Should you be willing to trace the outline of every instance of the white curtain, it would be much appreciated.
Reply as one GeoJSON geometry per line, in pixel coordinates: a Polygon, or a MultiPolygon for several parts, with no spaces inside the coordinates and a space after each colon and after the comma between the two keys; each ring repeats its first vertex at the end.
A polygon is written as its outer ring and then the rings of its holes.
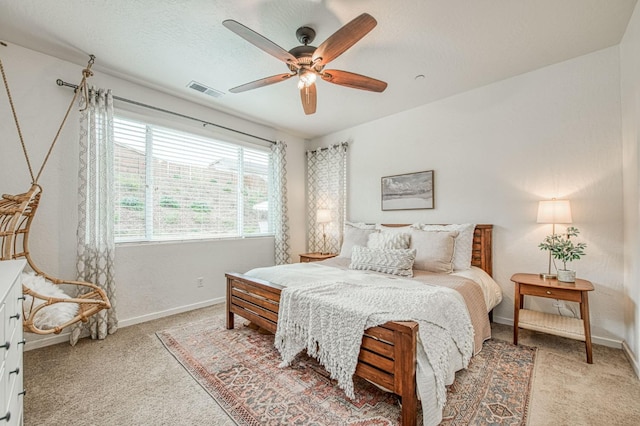
{"type": "Polygon", "coordinates": [[[92,339],[103,339],[117,330],[118,324],[116,313],[116,304],[114,274],[114,255],[113,210],[113,98],[110,90],[91,90],[87,105],[81,100],[82,111],[80,117],[78,196],[77,262],[78,280],[93,283],[104,289],[111,303],[111,309],[104,310],[90,317],[88,322],[74,325],[71,332],[71,345],[75,344],[81,336],[90,335],[92,339]]]}
{"type": "Polygon", "coordinates": [[[339,253],[346,214],[347,156],[347,142],[329,147],[307,151],[307,183],[308,249],[311,252],[339,253]],[[327,223],[317,223],[317,213],[320,209],[329,211],[331,220],[327,223]]]}
{"type": "Polygon", "coordinates": [[[269,219],[275,235],[275,265],[291,263],[289,235],[289,228],[287,199],[286,156],[286,142],[278,141],[271,146],[270,179],[271,184],[270,193],[271,198],[270,203],[270,212],[269,219]]]}

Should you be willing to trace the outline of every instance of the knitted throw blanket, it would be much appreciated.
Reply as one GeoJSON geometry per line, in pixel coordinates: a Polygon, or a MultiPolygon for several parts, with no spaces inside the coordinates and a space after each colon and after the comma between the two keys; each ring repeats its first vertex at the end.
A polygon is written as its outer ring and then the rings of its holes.
{"type": "Polygon", "coordinates": [[[315,357],[338,383],[348,397],[354,398],[353,380],[362,338],[365,329],[391,321],[415,321],[419,323],[419,342],[423,347],[435,376],[437,401],[440,408],[444,406],[446,399],[445,376],[452,350],[459,350],[466,368],[473,352],[473,329],[467,309],[462,299],[454,290],[417,284],[408,280],[395,278],[391,279],[374,274],[367,274],[361,279],[350,276],[348,281],[317,282],[294,287],[287,287],[282,290],[275,344],[282,357],[281,367],[287,367],[298,353],[305,349],[310,356],[315,357]]]}

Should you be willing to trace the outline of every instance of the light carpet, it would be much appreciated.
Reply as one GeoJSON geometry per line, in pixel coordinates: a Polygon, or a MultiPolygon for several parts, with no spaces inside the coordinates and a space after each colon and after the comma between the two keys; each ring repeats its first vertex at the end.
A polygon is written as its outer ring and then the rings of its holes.
{"type": "MultiPolygon", "coordinates": [[[[238,326],[233,330],[225,330],[223,315],[158,332],[157,335],[167,349],[190,374],[239,425],[282,425],[286,424],[382,426],[399,424],[400,410],[397,397],[383,391],[363,380],[355,378],[356,400],[349,400],[316,361],[303,354],[299,355],[289,368],[279,369],[280,356],[273,346],[273,335],[260,333],[247,327],[238,326]]],[[[457,373],[455,382],[448,388],[443,425],[489,424],[525,425],[526,421],[536,350],[523,345],[515,346],[500,340],[490,340],[485,343],[482,351],[472,359],[469,368],[457,373]]],[[[423,415],[418,412],[419,424],[423,415]]]]}

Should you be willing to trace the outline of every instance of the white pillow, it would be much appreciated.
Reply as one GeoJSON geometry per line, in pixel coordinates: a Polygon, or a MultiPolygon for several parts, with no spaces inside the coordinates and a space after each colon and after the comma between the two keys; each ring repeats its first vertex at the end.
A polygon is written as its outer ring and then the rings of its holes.
{"type": "Polygon", "coordinates": [[[413,277],[413,265],[416,254],[415,249],[402,249],[384,250],[372,249],[367,247],[353,246],[352,260],[348,268],[358,270],[368,270],[407,277],[413,277]]]}
{"type": "Polygon", "coordinates": [[[350,258],[352,254],[352,248],[357,245],[362,246],[366,246],[370,234],[380,232],[372,228],[364,228],[356,227],[349,223],[346,223],[344,228],[343,241],[340,253],[338,257],[343,257],[350,258]]]}
{"type": "MultiPolygon", "coordinates": [[[[52,329],[65,323],[75,317],[78,312],[79,307],[77,303],[73,303],[59,302],[43,308],[37,312],[34,318],[34,323],[36,327],[43,330],[52,329]]],[[[48,281],[44,277],[30,273],[22,273],[22,284],[28,288],[44,296],[66,299],[70,298],[59,286],[48,281]]],[[[23,308],[26,315],[29,315],[31,310],[47,301],[25,294],[25,298],[23,302],[23,308]]]]}
{"type": "Polygon", "coordinates": [[[359,222],[352,222],[346,221],[345,223],[345,227],[348,226],[361,229],[368,229],[373,230],[371,229],[376,229],[376,225],[374,224],[359,222]]]}
{"type": "Polygon", "coordinates": [[[381,231],[381,232],[396,233],[406,233],[410,231],[411,227],[411,225],[403,226],[386,226],[382,224],[375,224],[375,228],[381,231]]]}
{"type": "Polygon", "coordinates": [[[369,235],[367,245],[368,248],[381,250],[388,249],[409,249],[411,235],[407,233],[395,233],[377,232],[369,235]]]}
{"type": "Polygon", "coordinates": [[[460,224],[440,225],[418,224],[414,224],[413,227],[427,231],[458,231],[459,234],[455,242],[453,261],[453,266],[454,270],[465,270],[471,268],[473,238],[475,229],[475,224],[460,224]]]}
{"type": "Polygon", "coordinates": [[[459,233],[456,231],[425,231],[414,228],[411,232],[411,243],[410,248],[416,249],[416,258],[414,262],[414,269],[440,273],[451,273],[453,269],[454,246],[459,233]]]}

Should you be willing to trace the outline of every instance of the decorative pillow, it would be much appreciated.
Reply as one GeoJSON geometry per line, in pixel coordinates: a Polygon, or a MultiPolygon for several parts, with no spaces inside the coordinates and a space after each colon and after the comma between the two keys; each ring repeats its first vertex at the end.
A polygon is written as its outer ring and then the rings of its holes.
{"type": "Polygon", "coordinates": [[[475,228],[475,224],[460,224],[440,225],[414,224],[413,227],[427,231],[458,231],[459,234],[455,242],[453,261],[453,266],[454,270],[465,270],[471,268],[472,251],[473,237],[475,228]]]}
{"type": "Polygon", "coordinates": [[[375,224],[359,222],[352,222],[346,221],[344,226],[348,226],[361,229],[368,229],[372,230],[377,228],[375,224]]]}
{"type": "Polygon", "coordinates": [[[367,270],[408,277],[413,277],[413,265],[416,254],[416,249],[399,249],[385,250],[373,249],[361,246],[353,246],[352,260],[348,268],[359,270],[367,270]]]}
{"type": "Polygon", "coordinates": [[[348,223],[346,223],[344,228],[343,241],[339,257],[343,257],[350,258],[352,255],[352,248],[357,245],[366,246],[370,234],[380,232],[372,228],[363,228],[355,227],[348,223]]]}
{"type": "Polygon", "coordinates": [[[412,225],[402,226],[386,226],[382,224],[375,224],[375,228],[381,231],[381,232],[396,233],[406,233],[410,232],[411,226],[412,225]]]}
{"type": "MultiPolygon", "coordinates": [[[[34,318],[34,324],[41,329],[52,329],[67,322],[75,317],[80,306],[76,303],[59,302],[43,308],[37,312],[34,318]]],[[[32,273],[22,273],[22,284],[26,287],[34,291],[43,296],[66,299],[70,298],[59,286],[48,281],[44,277],[36,275],[32,273]]],[[[26,294],[23,303],[24,310],[26,315],[30,314],[31,310],[47,301],[26,294]]]]}
{"type": "Polygon", "coordinates": [[[451,273],[453,270],[454,247],[459,233],[456,231],[425,231],[414,229],[411,232],[411,248],[416,249],[416,257],[414,263],[414,269],[440,273],[451,273]]]}
{"type": "Polygon", "coordinates": [[[387,249],[409,249],[411,235],[407,233],[393,233],[379,232],[370,234],[368,238],[367,247],[373,249],[378,249],[382,250],[387,249]]]}

